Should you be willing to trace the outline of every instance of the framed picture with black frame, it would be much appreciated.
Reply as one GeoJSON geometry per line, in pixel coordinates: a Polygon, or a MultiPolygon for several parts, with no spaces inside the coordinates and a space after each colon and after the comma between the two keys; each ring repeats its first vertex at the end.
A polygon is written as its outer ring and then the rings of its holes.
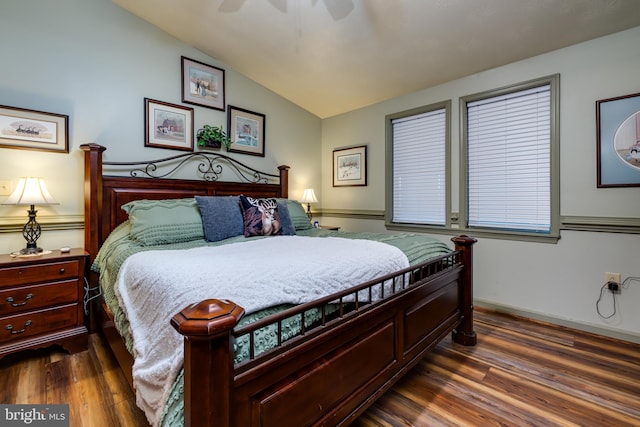
{"type": "Polygon", "coordinates": [[[193,108],[192,108],[146,98],[144,99],[145,113],[145,146],[150,147],[163,148],[187,151],[193,151],[194,146],[193,141],[194,137],[193,108]]]}
{"type": "Polygon", "coordinates": [[[184,57],[181,57],[182,81],[182,102],[214,109],[218,110],[225,111],[225,72],[223,69],[184,57]]]}
{"type": "Polygon", "coordinates": [[[65,115],[7,106],[0,106],[0,147],[68,153],[69,149],[68,123],[69,117],[65,115]]]}
{"type": "Polygon", "coordinates": [[[266,115],[233,106],[228,106],[228,133],[232,141],[228,151],[265,157],[265,127],[266,115]]]}
{"type": "Polygon", "coordinates": [[[367,145],[352,147],[333,150],[333,187],[359,186],[367,186],[367,145]]]}
{"type": "Polygon", "coordinates": [[[640,93],[628,95],[596,101],[597,147],[597,188],[616,187],[640,187],[640,93]]]}

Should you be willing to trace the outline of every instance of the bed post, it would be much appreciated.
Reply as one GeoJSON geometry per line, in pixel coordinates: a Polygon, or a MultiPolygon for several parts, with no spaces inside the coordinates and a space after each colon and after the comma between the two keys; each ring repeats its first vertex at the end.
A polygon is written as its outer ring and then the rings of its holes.
{"type": "Polygon", "coordinates": [[[172,326],[185,337],[184,342],[184,426],[212,426],[229,427],[231,420],[231,395],[233,388],[233,353],[231,332],[244,314],[244,309],[230,301],[212,299],[188,306],[171,319],[172,326]]]}
{"type": "Polygon", "coordinates": [[[280,180],[279,178],[280,186],[280,197],[283,198],[288,198],[288,172],[290,168],[289,166],[285,165],[280,165],[282,166],[278,166],[278,168],[280,172],[280,180]]]}
{"type": "Polygon", "coordinates": [[[93,262],[101,243],[102,229],[101,213],[102,209],[102,154],[107,148],[98,144],[92,143],[80,145],[80,149],[84,151],[84,240],[85,250],[89,252],[91,262],[93,262]]]}
{"type": "Polygon", "coordinates": [[[462,275],[463,285],[462,289],[461,302],[463,310],[463,318],[461,324],[453,331],[452,336],[454,341],[463,345],[472,346],[477,343],[477,338],[473,326],[473,270],[472,266],[473,256],[473,246],[477,241],[475,238],[463,235],[451,239],[455,244],[455,249],[461,252],[461,262],[464,267],[462,275]]]}

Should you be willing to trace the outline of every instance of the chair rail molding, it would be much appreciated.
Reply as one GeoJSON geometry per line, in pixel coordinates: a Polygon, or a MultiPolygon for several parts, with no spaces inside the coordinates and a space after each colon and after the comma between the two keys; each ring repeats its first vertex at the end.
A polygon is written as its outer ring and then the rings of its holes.
{"type": "Polygon", "coordinates": [[[606,232],[634,234],[640,234],[640,218],[624,217],[603,217],[581,216],[561,216],[561,229],[579,231],[606,232]]]}
{"type": "MultiPolygon", "coordinates": [[[[52,230],[61,230],[84,229],[84,217],[81,213],[74,215],[38,216],[38,221],[43,231],[52,230]]],[[[4,217],[0,218],[0,233],[5,233],[22,232],[24,226],[28,218],[25,214],[24,216],[18,216],[4,217]]]]}

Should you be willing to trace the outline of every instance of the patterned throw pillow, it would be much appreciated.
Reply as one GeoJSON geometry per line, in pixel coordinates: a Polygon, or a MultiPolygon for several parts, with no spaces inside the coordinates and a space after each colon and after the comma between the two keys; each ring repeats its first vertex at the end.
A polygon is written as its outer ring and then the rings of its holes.
{"type": "Polygon", "coordinates": [[[240,204],[243,213],[244,229],[244,233],[245,237],[265,235],[275,235],[282,234],[282,226],[279,213],[277,200],[272,198],[266,199],[256,199],[242,195],[240,198],[240,204]]]}

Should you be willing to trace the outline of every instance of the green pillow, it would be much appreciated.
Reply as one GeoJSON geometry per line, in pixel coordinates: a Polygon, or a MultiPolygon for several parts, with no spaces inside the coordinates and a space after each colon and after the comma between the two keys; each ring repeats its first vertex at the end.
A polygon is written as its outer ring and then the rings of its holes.
{"type": "Polygon", "coordinates": [[[303,206],[299,202],[295,200],[291,200],[287,199],[287,205],[290,217],[296,231],[297,230],[304,230],[309,229],[313,227],[309,219],[303,206]]]}
{"type": "Polygon", "coordinates": [[[144,246],[152,246],[204,239],[202,218],[195,198],[188,198],[184,199],[146,200],[133,201],[122,206],[123,210],[128,213],[131,225],[130,236],[136,242],[144,246]]]}

